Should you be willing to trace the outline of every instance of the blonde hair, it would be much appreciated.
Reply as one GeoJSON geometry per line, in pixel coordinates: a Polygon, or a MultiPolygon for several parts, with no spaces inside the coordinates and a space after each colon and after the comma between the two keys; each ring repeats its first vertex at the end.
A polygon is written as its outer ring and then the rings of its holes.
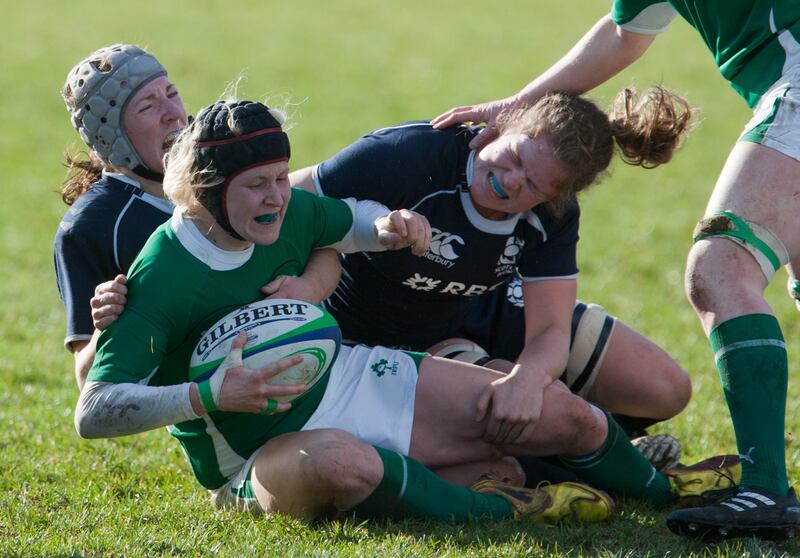
{"type": "Polygon", "coordinates": [[[539,99],[536,103],[501,116],[497,121],[500,134],[522,133],[530,137],[547,137],[550,141],[556,157],[569,174],[568,178],[562,183],[558,197],[549,202],[557,211],[579,192],[602,180],[610,164],[614,152],[618,148],[622,159],[628,164],[652,168],[669,161],[683,139],[693,126],[693,117],[696,111],[685,98],[660,86],[652,86],[640,97],[633,88],[626,88],[617,95],[609,115],[587,98],[565,93],[551,93],[539,99]]]}

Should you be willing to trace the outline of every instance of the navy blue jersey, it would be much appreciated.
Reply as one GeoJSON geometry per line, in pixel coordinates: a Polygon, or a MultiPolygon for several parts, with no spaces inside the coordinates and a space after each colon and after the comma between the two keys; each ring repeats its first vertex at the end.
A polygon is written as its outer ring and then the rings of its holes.
{"type": "Polygon", "coordinates": [[[121,175],[104,175],[75,201],[62,218],[55,238],[53,251],[57,284],[67,315],[66,345],[74,341],[90,339],[94,330],[89,302],[98,284],[112,279],[119,273],[125,274],[147,239],[156,228],[169,219],[173,207],[170,202],[146,193],[130,179],[121,175]]]}
{"type": "Polygon", "coordinates": [[[468,145],[476,131],[463,126],[436,131],[426,122],[411,122],[368,134],[314,169],[313,177],[319,193],[340,198],[374,199],[392,209],[407,208],[419,212],[429,220],[433,235],[430,250],[422,257],[413,256],[409,249],[379,253],[347,255],[344,260],[342,280],[326,305],[340,323],[345,338],[362,343],[392,345],[421,350],[442,339],[456,334],[480,296],[504,286],[509,279],[519,274],[526,280],[575,277],[579,214],[578,205],[572,202],[559,218],[543,205],[501,221],[487,219],[477,212],[469,196],[468,177],[472,155],[468,145]]]}

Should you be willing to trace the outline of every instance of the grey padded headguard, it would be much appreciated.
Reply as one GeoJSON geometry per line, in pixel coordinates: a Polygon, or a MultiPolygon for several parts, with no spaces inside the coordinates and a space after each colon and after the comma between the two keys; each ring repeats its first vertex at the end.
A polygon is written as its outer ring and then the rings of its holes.
{"type": "Polygon", "coordinates": [[[124,131],[121,121],[126,104],[137,90],[154,79],[167,74],[166,70],[155,57],[138,47],[132,45],[116,44],[99,49],[75,66],[68,75],[63,94],[71,115],[71,121],[85,143],[95,151],[105,162],[136,171],[137,167],[154,173],[144,165],[124,131]]]}

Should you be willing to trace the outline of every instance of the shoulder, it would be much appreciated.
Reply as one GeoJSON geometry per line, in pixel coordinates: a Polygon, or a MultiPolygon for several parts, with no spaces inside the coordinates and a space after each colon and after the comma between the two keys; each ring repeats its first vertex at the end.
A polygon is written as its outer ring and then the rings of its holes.
{"type": "MultiPolygon", "coordinates": [[[[130,205],[132,199],[137,197],[138,188],[109,177],[104,177],[96,182],[69,207],[62,218],[59,228],[65,234],[75,234],[76,230],[83,234],[92,234],[105,233],[105,229],[115,226],[120,217],[130,205]]],[[[159,215],[163,214],[164,220],[168,215],[165,210],[148,204],[143,204],[145,208],[150,208],[159,215]]]]}
{"type": "Polygon", "coordinates": [[[374,199],[392,208],[402,207],[416,200],[419,196],[431,190],[454,186],[465,181],[465,170],[470,151],[468,145],[474,134],[469,128],[459,126],[444,130],[434,130],[428,121],[412,121],[376,130],[364,136],[333,157],[319,165],[316,170],[317,185],[323,193],[337,197],[355,197],[359,199],[374,199]]]}
{"type": "Polygon", "coordinates": [[[578,202],[573,198],[560,207],[556,209],[548,204],[542,204],[525,213],[524,218],[525,223],[539,233],[545,242],[553,237],[568,234],[577,236],[580,218],[580,208],[578,202]]]}

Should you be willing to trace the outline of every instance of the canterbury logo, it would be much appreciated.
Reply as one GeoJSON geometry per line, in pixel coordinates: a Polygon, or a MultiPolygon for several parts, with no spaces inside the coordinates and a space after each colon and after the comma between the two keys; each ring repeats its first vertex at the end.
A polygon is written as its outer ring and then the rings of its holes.
{"type": "Polygon", "coordinates": [[[525,243],[525,241],[517,237],[512,236],[508,238],[503,252],[499,258],[497,265],[515,265],[517,262],[520,254],[525,243]]]}
{"type": "Polygon", "coordinates": [[[432,228],[432,238],[429,249],[432,254],[451,261],[456,259],[460,256],[455,252],[454,245],[456,244],[464,246],[465,242],[460,236],[432,228]]]}

